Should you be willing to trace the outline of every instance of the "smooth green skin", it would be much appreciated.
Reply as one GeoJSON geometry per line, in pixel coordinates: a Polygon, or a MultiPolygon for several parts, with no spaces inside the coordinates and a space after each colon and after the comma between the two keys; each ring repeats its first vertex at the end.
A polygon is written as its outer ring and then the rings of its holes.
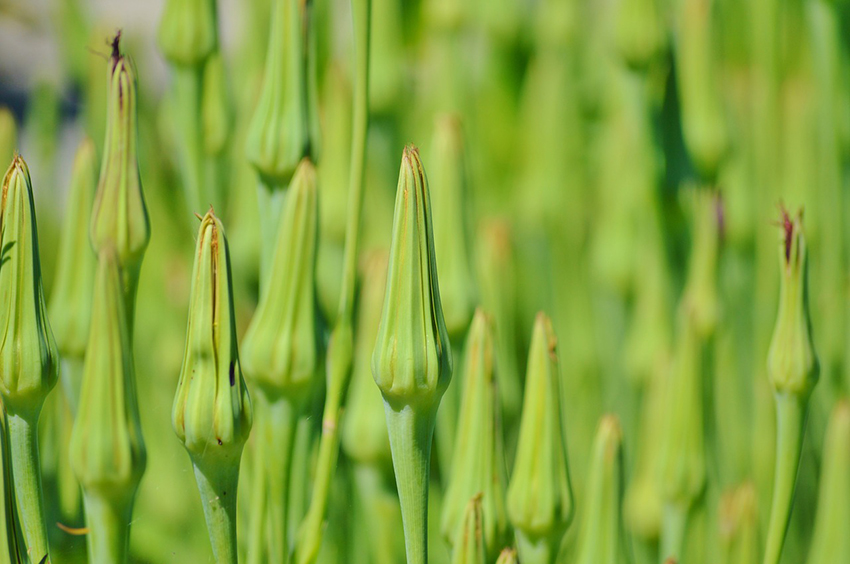
{"type": "Polygon", "coordinates": [[[41,470],[38,452],[37,427],[37,414],[34,421],[11,413],[8,416],[8,433],[16,499],[16,503],[19,508],[21,523],[29,557],[37,562],[47,555],[49,560],[48,540],[44,514],[44,504],[41,481],[41,470]]]}
{"type": "Polygon", "coordinates": [[[238,466],[229,468],[223,467],[215,462],[211,463],[198,462],[196,458],[193,462],[195,476],[201,497],[205,517],[215,559],[217,564],[238,564],[236,526],[236,508],[238,477],[238,466]]]}
{"type": "Polygon", "coordinates": [[[177,146],[180,163],[179,169],[182,179],[182,186],[187,209],[196,213],[210,206],[214,207],[220,203],[217,195],[209,192],[214,184],[207,181],[204,173],[203,132],[201,109],[203,90],[203,67],[198,64],[186,66],[173,64],[171,69],[174,93],[174,113],[177,120],[176,134],[179,140],[177,146]]]}
{"type": "Polygon", "coordinates": [[[157,34],[157,44],[172,66],[192,66],[201,64],[217,45],[216,9],[215,0],[167,0],[157,34]]]}

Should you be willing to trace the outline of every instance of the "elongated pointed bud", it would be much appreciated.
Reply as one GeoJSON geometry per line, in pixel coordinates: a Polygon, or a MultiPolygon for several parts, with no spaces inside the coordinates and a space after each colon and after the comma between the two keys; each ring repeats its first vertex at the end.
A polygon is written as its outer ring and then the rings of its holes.
{"type": "Polygon", "coordinates": [[[165,5],[157,35],[158,46],[168,61],[173,64],[186,66],[201,64],[217,45],[216,12],[215,0],[168,0],[165,5]]]}
{"type": "Polygon", "coordinates": [[[236,562],[236,499],[239,469],[242,452],[253,422],[252,405],[243,378],[239,359],[233,301],[229,251],[221,222],[211,209],[202,219],[198,234],[193,274],[185,353],[172,412],[174,429],[194,463],[208,528],[217,562],[236,562]]]}
{"type": "Polygon", "coordinates": [[[485,519],[483,511],[481,495],[474,495],[466,504],[463,514],[463,519],[460,527],[456,530],[452,560],[452,564],[485,564],[489,561],[484,541],[484,529],[485,519]]]}
{"type": "Polygon", "coordinates": [[[780,280],[779,309],[767,359],[768,377],[775,392],[776,410],[776,452],[773,495],[765,549],[764,564],[777,564],[780,559],[790,517],[801,451],[803,434],[811,392],[818,379],[819,367],[813,344],[808,302],[807,259],[807,246],[802,224],[802,212],[792,219],[783,209],[779,250],[781,270],[780,280]]]}
{"type": "Polygon", "coordinates": [[[485,543],[489,561],[496,557],[500,548],[509,542],[509,527],[505,505],[506,472],[499,401],[495,376],[495,358],[492,326],[485,313],[479,309],[475,314],[467,339],[461,380],[463,384],[457,434],[451,472],[444,500],[442,519],[442,533],[452,543],[466,509],[463,500],[479,494],[483,518],[485,543]]]}
{"type": "Polygon", "coordinates": [[[292,399],[303,398],[315,383],[320,360],[315,277],[318,219],[318,193],[315,168],[308,159],[304,159],[296,172],[284,203],[284,210],[280,217],[269,279],[244,339],[242,357],[245,370],[250,380],[256,382],[270,399],[285,397],[292,399]]]}
{"type": "Polygon", "coordinates": [[[121,279],[118,255],[107,247],[99,255],[94,294],[90,335],[85,361],[79,407],[72,431],[69,455],[71,466],[83,490],[89,529],[88,542],[90,559],[94,562],[124,562],[126,558],[130,519],[137,489],[146,466],[146,451],[141,432],[131,341],[121,279]]]}
{"type": "Polygon", "coordinates": [[[516,529],[521,560],[530,564],[553,561],[564,532],[572,518],[574,510],[565,439],[563,431],[560,401],[558,360],[556,347],[557,342],[550,318],[541,312],[536,316],[529,353],[526,383],[515,463],[507,494],[507,509],[511,522],[516,529]]]}
{"type": "Polygon", "coordinates": [[[746,483],[725,494],[721,499],[719,511],[719,532],[721,547],[725,555],[725,562],[729,564],[757,564],[759,555],[760,543],[758,532],[758,506],[755,487],[750,483],[746,483]]]}
{"type": "Polygon", "coordinates": [[[391,456],[381,394],[374,384],[371,372],[372,343],[377,335],[386,288],[388,257],[386,252],[377,252],[369,256],[364,264],[362,276],[357,325],[351,380],[346,407],[345,424],[342,428],[342,444],[347,455],[357,462],[377,464],[389,468],[391,464],[391,456]]]}
{"type": "Polygon", "coordinates": [[[0,107],[0,163],[4,163],[9,162],[13,159],[17,144],[17,126],[13,114],[5,107],[0,107]]]}
{"type": "Polygon", "coordinates": [[[45,398],[56,383],[58,376],[58,352],[47,317],[42,281],[34,203],[29,171],[24,159],[17,155],[4,176],[0,204],[0,337],[0,394],[8,412],[27,418],[37,419],[45,398]]]}
{"type": "Polygon", "coordinates": [[[622,500],[623,467],[622,454],[622,432],[617,416],[607,415],[601,420],[596,436],[589,466],[587,489],[585,493],[582,526],[579,535],[576,564],[626,564],[631,562],[630,544],[625,537],[621,510],[622,500]]]}
{"type": "Polygon", "coordinates": [[[807,564],[822,564],[850,561],[850,538],[844,526],[850,521],[850,404],[846,399],[842,399],[835,405],[827,431],[824,447],[823,464],[820,479],[820,491],[812,541],[807,564]]]}
{"type": "Polygon", "coordinates": [[[468,198],[463,141],[463,135],[459,118],[452,115],[444,115],[437,119],[432,147],[431,178],[434,187],[431,192],[434,215],[434,244],[440,276],[440,294],[445,310],[447,331],[452,338],[462,338],[468,328],[477,300],[473,272],[474,263],[471,259],[468,213],[468,198]]]}
{"type": "Polygon", "coordinates": [[[35,211],[30,175],[26,164],[20,156],[16,156],[3,179],[0,197],[0,397],[8,416],[8,433],[15,492],[27,552],[36,560],[48,557],[48,548],[36,430],[40,413],[46,397],[57,382],[59,356],[46,314],[41,273],[35,211]]]}
{"type": "Polygon", "coordinates": [[[140,265],[150,237],[150,225],[140,179],[137,150],[138,138],[137,91],[135,72],[130,60],[120,53],[118,36],[113,43],[113,51],[108,64],[107,97],[107,118],[104,152],[91,220],[90,234],[93,246],[97,254],[109,247],[115,251],[121,268],[128,318],[132,320],[134,299],[140,265]]]}
{"type": "Polygon", "coordinates": [[[300,160],[310,152],[309,128],[307,50],[310,27],[308,16],[308,2],[300,0],[274,0],[270,35],[263,88],[247,133],[246,149],[247,157],[263,178],[270,184],[287,184],[300,160]]]}
{"type": "Polygon", "coordinates": [[[78,148],[73,167],[59,246],[56,272],[49,304],[49,313],[59,350],[63,357],[83,360],[88,337],[96,262],[89,238],[89,230],[92,207],[97,181],[96,153],[94,143],[89,139],[84,139],[78,148]]]}
{"type": "Polygon", "coordinates": [[[404,149],[395,205],[392,243],[383,311],[372,359],[373,376],[383,396],[394,467],[402,510],[408,564],[425,564],[427,560],[427,507],[431,444],[439,403],[451,379],[452,365],[451,353],[442,310],[436,264],[428,183],[416,147],[409,146],[404,149]]]}

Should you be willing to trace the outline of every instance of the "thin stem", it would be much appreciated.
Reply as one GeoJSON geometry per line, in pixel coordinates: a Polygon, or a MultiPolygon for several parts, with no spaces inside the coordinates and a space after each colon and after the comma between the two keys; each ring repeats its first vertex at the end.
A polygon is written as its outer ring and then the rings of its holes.
{"type": "Polygon", "coordinates": [[[293,406],[286,400],[279,400],[269,405],[267,427],[267,450],[265,454],[268,503],[267,508],[268,522],[270,533],[268,540],[269,549],[268,560],[269,564],[284,564],[288,557],[289,536],[287,519],[288,512],[289,483],[292,458],[292,449],[294,441],[297,419],[293,406]]]}
{"type": "Polygon", "coordinates": [[[87,544],[90,564],[121,564],[127,561],[132,503],[114,503],[113,500],[103,499],[96,495],[84,494],[84,502],[88,527],[87,544]]]}
{"type": "Polygon", "coordinates": [[[417,409],[409,405],[397,409],[385,402],[385,409],[394,469],[401,508],[406,550],[407,564],[427,564],[428,560],[428,497],[431,445],[434,430],[435,414],[430,410],[417,409]]]}
{"type": "Polygon", "coordinates": [[[13,482],[27,551],[31,560],[38,562],[49,553],[47,535],[44,517],[44,510],[37,437],[37,427],[38,413],[31,417],[26,418],[11,412],[8,416],[8,432],[12,463],[13,482]]]}
{"type": "MultiPolygon", "coordinates": [[[[250,505],[249,522],[247,526],[248,534],[246,553],[246,560],[248,564],[262,564],[267,561],[264,539],[267,496],[266,487],[266,470],[263,457],[259,455],[264,444],[263,437],[255,437],[252,446],[254,450],[252,471],[250,482],[250,505]]],[[[265,402],[261,400],[261,393],[255,406],[255,428],[259,430],[264,429],[267,406],[265,402]]]]}
{"type": "Polygon", "coordinates": [[[221,468],[214,464],[206,464],[194,462],[194,468],[215,560],[217,564],[237,564],[236,509],[238,478],[238,468],[221,468]]]}
{"type": "Polygon", "coordinates": [[[770,517],[766,539],[764,564],[778,564],[782,551],[789,522],[801,453],[802,439],[807,410],[807,401],[792,394],[777,392],[775,396],[777,424],[777,442],[773,494],[770,517]]]}
{"type": "Polygon", "coordinates": [[[269,185],[260,180],[258,187],[259,223],[261,237],[260,284],[261,295],[266,286],[270,267],[273,262],[274,250],[285,195],[286,187],[269,185]]]}
{"type": "Polygon", "coordinates": [[[660,556],[665,559],[673,557],[677,559],[682,558],[685,541],[685,537],[688,518],[688,508],[680,504],[672,503],[665,503],[663,510],[662,523],[662,530],[660,556]]]}
{"type": "Polygon", "coordinates": [[[553,547],[550,543],[549,539],[543,538],[532,538],[517,530],[516,533],[518,553],[522,564],[552,564],[557,553],[557,547],[553,547]]]}
{"type": "Polygon", "coordinates": [[[392,564],[397,562],[394,552],[393,537],[390,533],[393,529],[393,523],[388,521],[386,511],[382,510],[387,493],[384,489],[381,471],[377,466],[369,464],[356,464],[354,471],[355,491],[361,499],[360,506],[363,513],[362,521],[369,537],[368,542],[372,564],[392,564]]]}
{"type": "Polygon", "coordinates": [[[206,188],[207,184],[204,180],[204,159],[202,143],[201,108],[202,76],[202,65],[185,66],[172,65],[177,116],[179,125],[177,133],[180,140],[179,147],[181,154],[184,193],[188,210],[199,213],[215,203],[206,188]]]}

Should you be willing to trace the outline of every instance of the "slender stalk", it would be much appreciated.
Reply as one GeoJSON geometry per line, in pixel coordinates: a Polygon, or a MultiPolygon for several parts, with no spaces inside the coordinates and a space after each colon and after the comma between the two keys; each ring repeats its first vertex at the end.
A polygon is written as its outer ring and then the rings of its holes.
{"type": "MultiPolygon", "coordinates": [[[[250,483],[249,521],[246,528],[248,532],[246,547],[246,564],[262,564],[266,562],[266,547],[264,543],[264,523],[267,510],[266,471],[264,460],[260,455],[261,437],[256,437],[251,446],[254,450],[252,471],[250,483]]],[[[264,419],[267,407],[265,402],[255,404],[255,411],[258,430],[264,430],[265,423],[264,419]],[[258,407],[262,404],[266,409],[258,407]]],[[[257,395],[262,398],[262,393],[257,395]]]]}
{"type": "Polygon", "coordinates": [[[270,534],[268,540],[269,552],[267,561],[271,564],[282,564],[286,562],[289,554],[288,513],[289,485],[292,459],[292,451],[297,423],[297,416],[291,404],[285,400],[279,400],[269,405],[268,413],[266,445],[270,448],[265,452],[267,488],[266,492],[268,496],[267,511],[270,534]]]}
{"type": "Polygon", "coordinates": [[[206,521],[212,543],[213,552],[217,564],[238,564],[236,535],[236,506],[238,478],[238,471],[229,468],[223,472],[213,465],[195,462],[193,466],[202,501],[206,521]]]}
{"type": "Polygon", "coordinates": [[[87,538],[87,544],[90,564],[116,564],[126,562],[127,558],[131,516],[132,512],[132,502],[125,504],[116,504],[113,500],[103,499],[99,496],[85,494],[84,501],[89,531],[87,538]]]}
{"type": "Polygon", "coordinates": [[[37,438],[37,424],[38,414],[31,418],[9,413],[8,418],[8,433],[12,464],[12,472],[17,503],[21,521],[21,525],[28,553],[31,559],[37,562],[49,554],[46,528],[44,516],[44,508],[37,438]]]}
{"type": "MultiPolygon", "coordinates": [[[[385,401],[385,410],[398,492],[401,505],[407,564],[427,564],[428,560],[428,492],[429,486],[431,445],[434,429],[434,414],[424,414],[419,410],[407,405],[397,409],[385,401]]],[[[529,560],[529,564],[535,564],[529,560]]]]}
{"type": "Polygon", "coordinates": [[[388,521],[386,511],[382,511],[381,505],[385,503],[386,493],[382,486],[382,478],[380,469],[370,464],[357,464],[354,470],[354,476],[355,490],[361,499],[361,506],[364,513],[364,522],[369,538],[371,560],[372,564],[393,564],[397,563],[393,543],[393,523],[388,521]]]}
{"type": "Polygon", "coordinates": [[[202,130],[201,117],[202,65],[172,65],[177,116],[179,121],[179,135],[182,161],[184,195],[186,199],[187,207],[190,211],[199,212],[216,203],[206,189],[207,184],[204,180],[204,156],[201,136],[202,130]]]}
{"type": "Polygon", "coordinates": [[[685,536],[687,528],[688,516],[688,508],[681,504],[673,503],[665,503],[663,510],[662,536],[661,540],[660,557],[665,558],[673,557],[677,559],[682,557],[685,543],[685,536]]]}
{"type": "Polygon", "coordinates": [[[777,425],[777,443],[773,493],[770,517],[766,538],[764,564],[778,564],[781,555],[790,518],[801,452],[802,440],[807,411],[807,402],[792,394],[779,392],[775,393],[777,425]]]}
{"type": "Polygon", "coordinates": [[[262,179],[258,185],[259,221],[261,247],[260,252],[260,284],[261,288],[266,284],[270,266],[272,265],[275,245],[280,216],[282,212],[285,198],[285,187],[278,187],[266,184],[262,179]]]}

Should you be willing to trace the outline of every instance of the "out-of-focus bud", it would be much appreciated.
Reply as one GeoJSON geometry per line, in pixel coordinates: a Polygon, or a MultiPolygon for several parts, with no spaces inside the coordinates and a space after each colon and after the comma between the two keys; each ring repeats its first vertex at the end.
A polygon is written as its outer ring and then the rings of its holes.
{"type": "Polygon", "coordinates": [[[692,325],[700,338],[705,339],[711,336],[716,329],[719,315],[719,301],[717,287],[717,264],[721,237],[722,203],[718,194],[710,189],[696,188],[686,194],[686,206],[692,226],[692,245],[681,313],[686,317],[685,322],[692,325]]]}
{"type": "Polygon", "coordinates": [[[263,88],[247,133],[246,151],[248,159],[270,185],[286,185],[293,175],[299,162],[310,151],[308,95],[307,50],[310,22],[307,14],[309,2],[298,0],[275,0],[272,10],[271,29],[263,88]]]}
{"type": "Polygon", "coordinates": [[[447,331],[452,339],[461,339],[468,327],[477,301],[473,272],[474,265],[471,259],[467,200],[468,196],[462,131],[459,118],[452,115],[444,115],[437,119],[432,146],[431,184],[435,188],[431,191],[434,222],[434,245],[440,277],[440,294],[445,311],[447,331]]]}
{"type": "Polygon", "coordinates": [[[841,399],[835,406],[827,429],[820,483],[820,491],[812,541],[807,564],[824,564],[850,561],[850,538],[844,526],[850,519],[850,403],[845,399],[841,399]]]}
{"type": "Polygon", "coordinates": [[[760,546],[758,531],[758,506],[754,484],[746,483],[725,494],[720,500],[719,515],[719,533],[721,548],[725,555],[725,561],[729,564],[753,564],[758,562],[760,546]]]}
{"type": "Polygon", "coordinates": [[[385,300],[372,360],[373,377],[383,395],[394,468],[401,504],[408,564],[424,564],[427,560],[427,507],[431,444],[439,403],[451,379],[452,365],[450,346],[441,304],[435,255],[429,191],[425,173],[416,148],[408,145],[404,150],[396,197],[393,230],[385,300]]]}
{"type": "Polygon", "coordinates": [[[452,558],[452,564],[485,564],[489,562],[485,546],[483,533],[485,521],[483,512],[481,495],[475,495],[466,503],[461,526],[456,530],[454,538],[454,546],[452,558]]]}
{"type": "Polygon", "coordinates": [[[202,219],[198,235],[193,273],[185,353],[172,413],[172,421],[177,434],[193,461],[213,550],[218,562],[236,562],[236,497],[241,455],[253,422],[252,406],[243,377],[238,353],[228,246],[221,223],[211,209],[202,219]]]}
{"type": "Polygon", "coordinates": [[[305,397],[315,383],[320,360],[315,274],[318,225],[318,192],[315,167],[308,159],[303,159],[296,172],[284,203],[284,210],[280,218],[269,277],[256,311],[243,341],[242,360],[249,379],[257,383],[270,400],[285,397],[294,401],[305,397]]]}
{"type": "Polygon", "coordinates": [[[550,319],[542,312],[536,316],[529,352],[525,391],[515,463],[507,494],[508,515],[517,533],[518,546],[521,560],[531,562],[553,562],[563,535],[574,513],[573,499],[560,406],[559,373],[555,334],[550,319]]]}
{"type": "Polygon", "coordinates": [[[227,142],[231,131],[231,123],[230,102],[228,96],[224,60],[220,51],[215,49],[206,60],[203,70],[201,101],[201,114],[204,150],[207,155],[217,155],[222,153],[227,146],[227,142]]]}
{"type": "Polygon", "coordinates": [[[634,69],[645,69],[663,53],[667,43],[666,31],[658,0],[620,0],[617,10],[616,23],[616,40],[618,49],[625,62],[634,69]]]}
{"type": "Polygon", "coordinates": [[[3,179],[0,206],[0,336],[0,395],[7,411],[25,418],[36,420],[47,395],[56,383],[58,376],[58,352],[47,316],[41,274],[35,211],[29,170],[23,158],[16,156],[3,179]]]}
{"type": "Polygon", "coordinates": [[[515,549],[509,548],[504,548],[501,552],[495,564],[517,564],[517,553],[515,549]]]}
{"type": "Polygon", "coordinates": [[[485,313],[479,309],[475,314],[466,344],[464,364],[461,379],[463,386],[457,433],[451,471],[443,503],[442,532],[449,541],[453,541],[464,514],[466,502],[472,496],[479,495],[483,519],[485,544],[487,549],[487,561],[491,561],[509,541],[509,528],[505,504],[506,473],[498,393],[494,372],[495,357],[491,324],[485,313]]]}
{"type": "Polygon", "coordinates": [[[630,553],[631,549],[623,531],[621,510],[623,477],[622,456],[622,432],[617,416],[608,415],[603,417],[598,428],[589,466],[587,489],[585,493],[582,526],[579,534],[576,564],[627,564],[631,561],[630,553]]]}
{"type": "Polygon", "coordinates": [[[388,468],[392,465],[385,417],[383,413],[381,393],[375,386],[371,373],[372,344],[378,332],[386,286],[388,258],[386,252],[375,252],[366,259],[361,279],[361,286],[355,344],[351,381],[346,408],[345,424],[342,428],[342,443],[347,455],[359,463],[377,463],[388,468]]]}
{"type": "Polygon", "coordinates": [[[109,61],[107,86],[108,94],[106,133],[100,175],[93,208],[90,232],[93,247],[98,254],[106,248],[112,248],[117,255],[122,274],[128,319],[133,320],[133,304],[140,265],[150,238],[150,225],[140,179],[137,148],[138,141],[137,90],[135,74],[132,64],[119,50],[119,37],[114,38],[112,56],[109,61]]]}
{"type": "Polygon", "coordinates": [[[217,43],[216,12],[215,0],[168,0],[163,12],[157,36],[157,41],[160,49],[168,61],[173,64],[189,66],[201,64],[215,48],[217,43]]]}
{"type": "Polygon", "coordinates": [[[7,107],[0,106],[0,163],[12,162],[17,143],[17,126],[14,117],[7,107]]]}
{"type": "Polygon", "coordinates": [[[142,436],[135,381],[133,356],[118,256],[113,250],[106,248],[99,255],[94,293],[90,335],[85,361],[79,406],[72,431],[69,456],[71,466],[83,490],[89,528],[88,543],[90,559],[94,562],[125,562],[132,510],[136,493],[146,465],[146,451],[142,436]]]}

